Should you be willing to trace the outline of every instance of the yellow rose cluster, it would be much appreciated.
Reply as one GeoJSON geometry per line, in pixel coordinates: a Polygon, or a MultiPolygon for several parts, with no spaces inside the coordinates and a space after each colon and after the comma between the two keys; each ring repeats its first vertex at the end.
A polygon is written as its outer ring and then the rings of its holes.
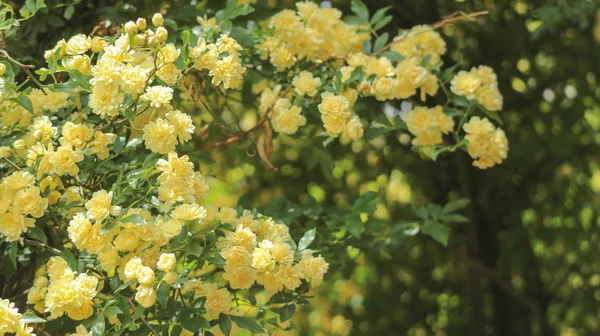
{"type": "Polygon", "coordinates": [[[467,134],[465,138],[468,142],[467,149],[470,156],[475,159],[473,165],[481,169],[485,169],[501,163],[507,157],[508,147],[508,142],[505,134],[503,130],[494,126],[487,118],[473,117],[462,127],[467,134]]]}
{"type": "Polygon", "coordinates": [[[243,82],[243,76],[247,70],[241,65],[241,57],[240,52],[244,49],[237,42],[226,34],[222,34],[216,43],[209,43],[203,38],[199,39],[196,47],[190,49],[190,55],[194,60],[194,67],[198,70],[209,70],[209,74],[212,78],[211,83],[216,86],[222,85],[225,89],[234,88],[239,88],[243,82]]]}
{"type": "Polygon", "coordinates": [[[226,218],[227,222],[237,226],[235,231],[228,232],[219,245],[222,249],[221,254],[225,260],[223,279],[229,280],[229,284],[232,289],[248,289],[258,282],[270,293],[275,293],[285,289],[293,291],[301,284],[303,278],[314,286],[319,286],[329,266],[322,257],[313,257],[310,251],[306,251],[299,262],[295,262],[295,252],[288,243],[291,239],[286,225],[274,223],[270,218],[255,217],[251,212],[246,210],[238,217],[234,209],[222,208],[216,217],[221,219],[226,218]]]}
{"type": "MultiPolygon", "coordinates": [[[[0,98],[3,98],[0,104],[1,126],[11,128],[26,130],[33,122],[33,116],[41,117],[43,113],[52,114],[69,106],[69,101],[70,93],[47,91],[46,89],[45,94],[39,89],[32,89],[27,97],[31,103],[32,112],[17,103],[9,98],[16,98],[12,94],[4,98],[0,93],[0,98]]],[[[18,140],[23,144],[28,144],[35,143],[35,138],[33,134],[29,134],[18,140]]]]}
{"type": "Polygon", "coordinates": [[[22,314],[20,314],[14,303],[9,301],[10,300],[0,298],[0,336],[8,334],[22,336],[36,336],[33,332],[33,328],[25,324],[22,320],[22,314]]]}
{"type": "Polygon", "coordinates": [[[297,61],[306,59],[311,62],[325,61],[334,58],[345,58],[349,53],[360,51],[365,40],[369,39],[369,34],[360,32],[358,27],[344,23],[341,19],[342,12],[334,8],[320,8],[316,3],[305,1],[296,3],[297,11],[286,9],[276,14],[269,20],[268,25],[270,31],[261,43],[257,46],[263,60],[269,60],[279,71],[283,71],[295,65],[297,61]]]}
{"type": "Polygon", "coordinates": [[[416,146],[430,146],[442,143],[442,134],[448,134],[454,129],[454,120],[443,112],[443,106],[436,106],[435,108],[417,107],[408,112],[404,119],[409,131],[416,137],[412,140],[412,144],[416,146]]]}
{"type": "Polygon", "coordinates": [[[455,94],[463,96],[470,100],[475,100],[490,111],[497,111],[502,109],[503,102],[503,98],[498,88],[497,76],[491,68],[487,66],[473,67],[469,72],[465,71],[458,72],[451,82],[451,89],[455,94]]]}
{"type": "Polygon", "coordinates": [[[4,235],[8,241],[14,241],[18,240],[22,233],[27,232],[28,229],[35,226],[36,218],[42,217],[49,203],[47,198],[43,197],[40,187],[35,184],[35,177],[28,172],[18,171],[4,177],[0,183],[0,234],[4,235]]]}
{"type": "Polygon", "coordinates": [[[321,102],[318,106],[326,132],[331,136],[336,137],[341,135],[355,141],[361,138],[364,132],[362,124],[360,120],[352,108],[356,99],[355,95],[349,94],[337,95],[330,92],[326,92],[321,95],[321,102]]]}
{"type": "Polygon", "coordinates": [[[51,257],[46,265],[49,281],[38,281],[38,284],[48,284],[46,288],[39,293],[46,293],[42,296],[46,309],[44,310],[50,314],[50,319],[55,319],[65,314],[70,318],[76,320],[82,320],[92,316],[94,310],[92,305],[94,299],[98,292],[98,280],[95,276],[91,276],[84,273],[78,274],[72,270],[64,259],[60,257],[51,257]]]}
{"type": "Polygon", "coordinates": [[[391,45],[390,50],[399,54],[406,58],[415,58],[421,60],[429,55],[431,64],[437,63],[446,52],[446,44],[438,32],[437,32],[427,25],[419,25],[412,28],[407,32],[396,37],[391,45]]]}

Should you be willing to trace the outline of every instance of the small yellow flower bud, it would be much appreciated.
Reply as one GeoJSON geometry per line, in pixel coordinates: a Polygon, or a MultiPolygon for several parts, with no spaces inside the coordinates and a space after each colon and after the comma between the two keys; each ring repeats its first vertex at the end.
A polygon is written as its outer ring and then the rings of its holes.
{"type": "Polygon", "coordinates": [[[17,150],[23,150],[27,148],[25,141],[23,139],[19,139],[13,142],[13,148],[15,148],[17,150]]]}
{"type": "Polygon", "coordinates": [[[137,24],[132,21],[128,21],[125,25],[125,29],[126,33],[130,36],[137,34],[138,30],[137,24]]]}
{"type": "Polygon", "coordinates": [[[6,65],[4,63],[0,63],[0,76],[3,76],[5,74],[6,70],[6,65]]]}
{"type": "Polygon", "coordinates": [[[155,26],[159,27],[163,25],[164,24],[164,20],[162,14],[156,12],[152,18],[152,24],[155,26]]]}
{"type": "Polygon", "coordinates": [[[156,32],[155,37],[158,43],[161,43],[167,40],[168,34],[167,30],[163,27],[158,27],[156,30],[156,32]]]}
{"type": "Polygon", "coordinates": [[[145,45],[146,43],[146,38],[145,36],[141,34],[137,34],[135,37],[135,41],[136,45],[141,46],[145,45]]]}
{"type": "Polygon", "coordinates": [[[94,53],[98,53],[104,50],[105,45],[106,47],[107,42],[103,39],[100,37],[94,37],[92,40],[90,50],[94,53]]]}
{"type": "Polygon", "coordinates": [[[178,276],[176,272],[171,271],[166,273],[163,279],[167,284],[172,285],[178,280],[178,276]]]}
{"type": "Polygon", "coordinates": [[[147,23],[145,19],[143,18],[138,18],[136,22],[136,23],[138,30],[145,30],[147,27],[147,23]]]}
{"type": "Polygon", "coordinates": [[[0,149],[0,157],[8,157],[10,156],[12,151],[11,151],[10,147],[6,146],[1,146],[0,149]]]}

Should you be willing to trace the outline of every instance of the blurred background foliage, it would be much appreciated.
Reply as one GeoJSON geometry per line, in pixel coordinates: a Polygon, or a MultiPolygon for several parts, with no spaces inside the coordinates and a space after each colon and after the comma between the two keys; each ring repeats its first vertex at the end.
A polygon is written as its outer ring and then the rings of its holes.
{"type": "MultiPolygon", "coordinates": [[[[596,15],[599,4],[593,0],[367,0],[371,13],[388,5],[394,18],[387,27],[391,34],[418,24],[431,24],[456,11],[472,12],[486,10],[491,13],[478,22],[465,22],[444,27],[443,33],[448,45],[447,63],[458,62],[464,70],[483,63],[496,69],[506,105],[501,114],[510,144],[509,158],[501,165],[483,172],[471,166],[467,153],[444,155],[435,162],[420,159],[410,148],[409,134],[391,133],[374,140],[345,145],[336,142],[323,149],[322,138],[278,136],[272,161],[278,170],[269,170],[257,154],[252,143],[204,152],[195,157],[205,174],[213,176],[210,202],[220,205],[242,205],[259,208],[265,213],[287,222],[295,235],[317,226],[317,242],[332,265],[323,292],[315,298],[313,310],[295,321],[307,334],[372,335],[600,335],[600,226],[598,206],[600,202],[600,89],[596,88],[600,69],[600,30],[596,15]],[[419,206],[431,203],[444,204],[462,197],[472,200],[464,213],[469,223],[452,225],[447,248],[410,228],[419,206]],[[355,199],[369,191],[377,192],[379,202],[374,217],[365,222],[363,235],[344,240],[328,229],[347,215],[327,212],[332,205],[350,209],[355,199]]],[[[41,66],[43,51],[52,48],[57,40],[82,32],[100,31],[161,9],[171,26],[196,26],[196,16],[211,15],[222,6],[220,0],[52,0],[34,19],[23,23],[20,33],[13,37],[6,49],[19,60],[41,66]]],[[[293,1],[258,0],[258,10],[248,18],[259,21],[281,8],[293,6],[293,1]]],[[[401,102],[383,105],[373,100],[364,104],[374,114],[396,115],[402,108],[401,102]]],[[[209,123],[211,117],[192,106],[186,111],[209,123]]],[[[331,5],[349,12],[349,2],[340,0],[331,5]]],[[[250,123],[257,115],[250,113],[240,117],[250,123]]]]}

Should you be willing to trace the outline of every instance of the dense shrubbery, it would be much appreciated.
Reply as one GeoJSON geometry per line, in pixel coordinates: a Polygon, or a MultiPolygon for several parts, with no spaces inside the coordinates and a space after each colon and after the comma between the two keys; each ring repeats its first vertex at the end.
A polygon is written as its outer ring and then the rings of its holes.
{"type": "MultiPolygon", "coordinates": [[[[493,68],[481,65],[466,72],[442,62],[448,46],[436,30],[460,20],[469,20],[486,13],[456,14],[429,26],[420,25],[392,36],[383,30],[391,19],[385,8],[372,13],[359,0],[352,3],[353,16],[343,17],[341,11],[303,2],[257,21],[246,18],[255,8],[234,0],[211,15],[198,15],[198,26],[179,25],[166,14],[130,21],[94,37],[82,33],[61,41],[45,53],[46,66],[36,71],[9,56],[10,44],[4,49],[1,133],[0,233],[4,241],[2,267],[6,272],[0,307],[0,333],[33,333],[86,335],[220,333],[237,335],[239,328],[254,333],[283,334],[299,329],[289,321],[299,305],[309,304],[317,286],[356,252],[392,245],[421,231],[445,245],[449,236],[448,223],[464,223],[467,219],[458,213],[468,202],[458,198],[444,206],[430,204],[415,208],[417,220],[395,224],[388,237],[375,235],[363,226],[375,218],[377,193],[365,190],[350,203],[347,194],[337,207],[322,207],[311,196],[300,205],[281,198],[258,210],[241,198],[237,207],[217,206],[207,200],[209,188],[206,152],[216,148],[237,153],[235,147],[257,158],[252,169],[276,170],[271,157],[294,147],[293,139],[319,139],[302,149],[313,154],[298,158],[330,175],[331,159],[325,154],[335,145],[348,145],[357,153],[368,143],[379,144],[392,133],[427,161],[458,151],[468,152],[474,166],[486,170],[507,158],[508,144],[504,131],[498,127],[503,100],[493,68]],[[402,107],[388,103],[386,115],[370,107],[378,102],[403,100],[402,107]]],[[[28,1],[18,15],[3,3],[0,28],[5,43],[18,32],[18,23],[46,7],[43,1],[28,1]]]]}

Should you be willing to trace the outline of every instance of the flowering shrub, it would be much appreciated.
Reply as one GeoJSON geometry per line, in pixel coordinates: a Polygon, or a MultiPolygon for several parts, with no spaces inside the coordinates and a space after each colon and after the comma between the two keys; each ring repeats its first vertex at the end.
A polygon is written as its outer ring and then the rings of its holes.
{"type": "MultiPolygon", "coordinates": [[[[4,254],[14,267],[27,262],[36,266],[26,298],[27,313],[21,313],[6,299],[0,301],[0,334],[30,335],[34,332],[81,335],[155,334],[237,334],[240,328],[255,333],[281,334],[297,328],[289,321],[298,306],[309,303],[308,289],[321,285],[330,265],[317,251],[309,248],[317,233],[311,228],[296,243],[287,226],[255,210],[214,206],[205,202],[210,186],[190,155],[197,152],[233,145],[257,134],[258,154],[268,168],[276,169],[270,161],[273,143],[280,134],[322,136],[324,147],[336,139],[343,143],[373,140],[391,131],[408,130],[413,136],[413,148],[434,161],[440,153],[466,150],[480,169],[490,168],[506,159],[508,146],[504,132],[489,120],[498,122],[502,101],[493,69],[483,66],[454,74],[455,68],[442,69],[446,45],[436,28],[465,17],[455,16],[432,26],[418,26],[391,39],[387,33],[377,34],[391,18],[381,9],[371,17],[362,2],[352,2],[355,15],[343,20],[341,11],[299,1],[295,10],[286,9],[261,22],[234,27],[232,21],[255,10],[249,5],[230,0],[214,17],[199,19],[200,26],[190,30],[169,30],[161,13],[125,23],[114,35],[93,37],[80,34],[59,42],[44,55],[48,65],[32,74],[29,67],[4,54],[1,129],[0,235],[4,241],[4,254]],[[411,101],[411,109],[395,116],[372,115],[363,103],[370,99],[411,101]],[[236,112],[251,109],[259,116],[251,125],[236,120],[236,112]],[[213,117],[206,125],[192,113],[200,107],[213,117]],[[429,99],[444,94],[447,103],[430,107],[429,99]],[[16,70],[27,72],[26,82],[17,83],[16,70]]],[[[463,219],[452,213],[464,204],[441,209],[432,206],[416,215],[425,220],[423,232],[445,243],[448,230],[440,223],[463,219]]],[[[342,234],[361,236],[364,213],[373,214],[371,193],[358,200],[342,234]]],[[[30,15],[44,2],[27,3],[30,15]]],[[[12,17],[3,27],[12,30],[12,17]]]]}

